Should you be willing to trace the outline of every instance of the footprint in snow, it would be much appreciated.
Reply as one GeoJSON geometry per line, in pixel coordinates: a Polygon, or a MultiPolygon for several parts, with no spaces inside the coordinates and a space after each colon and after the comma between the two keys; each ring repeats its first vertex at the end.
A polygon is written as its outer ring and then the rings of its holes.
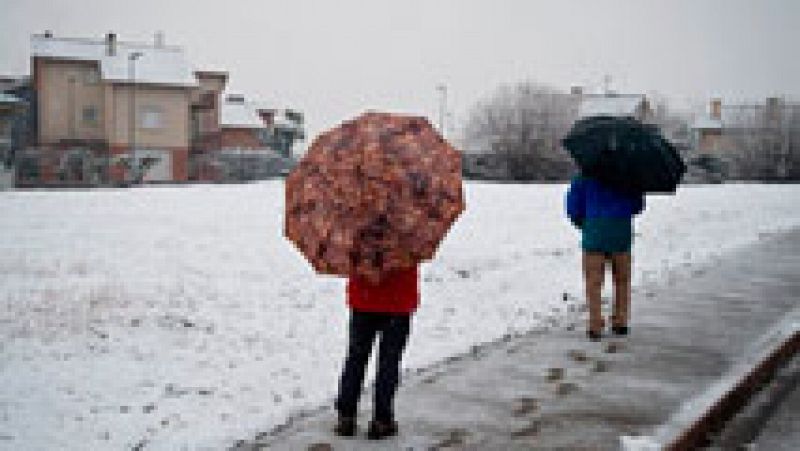
{"type": "Polygon", "coordinates": [[[568,382],[562,382],[557,385],[556,389],[556,393],[560,396],[565,396],[570,394],[578,390],[578,386],[576,384],[568,382]]]}
{"type": "Polygon", "coordinates": [[[608,362],[600,360],[599,360],[597,361],[596,361],[592,370],[597,373],[607,372],[609,370],[609,366],[608,362]]]}
{"type": "Polygon", "coordinates": [[[536,398],[528,397],[521,397],[516,400],[516,405],[511,414],[515,417],[522,417],[534,412],[538,409],[538,401],[536,398]]]}
{"type": "Polygon", "coordinates": [[[541,422],[538,420],[534,420],[527,426],[519,430],[515,431],[511,434],[513,438],[528,438],[537,436],[540,432],[541,428],[541,422]]]}
{"type": "Polygon", "coordinates": [[[332,445],[328,443],[316,443],[309,445],[307,449],[309,451],[331,451],[334,449],[332,445]]]}
{"type": "Polygon", "coordinates": [[[451,448],[458,448],[462,447],[465,443],[465,439],[470,435],[468,431],[464,429],[453,429],[447,432],[448,436],[438,443],[431,447],[431,449],[435,450],[451,448]]]}
{"type": "Polygon", "coordinates": [[[549,368],[546,378],[548,382],[553,382],[558,381],[563,379],[565,374],[565,370],[563,368],[556,367],[552,368],[549,368]]]}
{"type": "Polygon", "coordinates": [[[570,359],[576,362],[584,363],[588,361],[589,359],[585,351],[581,350],[570,350],[567,354],[570,359]]]}

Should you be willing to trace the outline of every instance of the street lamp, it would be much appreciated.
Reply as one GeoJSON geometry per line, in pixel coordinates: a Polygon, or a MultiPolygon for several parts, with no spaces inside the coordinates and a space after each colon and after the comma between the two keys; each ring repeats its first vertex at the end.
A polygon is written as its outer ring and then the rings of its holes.
{"type": "Polygon", "coordinates": [[[144,53],[136,51],[129,54],[128,57],[128,62],[129,80],[131,84],[130,102],[129,109],[129,139],[130,147],[129,174],[131,185],[135,184],[135,163],[136,165],[135,156],[136,152],[135,147],[136,120],[135,79],[135,63],[144,53]]]}
{"type": "Polygon", "coordinates": [[[441,97],[440,96],[439,121],[439,130],[444,138],[445,132],[445,119],[447,107],[447,88],[445,84],[440,84],[436,86],[436,90],[440,93],[441,97]]]}

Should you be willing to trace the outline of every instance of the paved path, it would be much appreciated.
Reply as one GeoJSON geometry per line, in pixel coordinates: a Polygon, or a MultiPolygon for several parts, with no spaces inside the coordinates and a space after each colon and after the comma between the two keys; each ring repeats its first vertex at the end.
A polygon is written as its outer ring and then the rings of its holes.
{"type": "Polygon", "coordinates": [[[761,422],[754,422],[758,428],[755,440],[749,440],[753,443],[751,449],[769,451],[795,451],[800,449],[800,355],[796,355],[792,361],[781,370],[771,386],[765,390],[766,404],[755,413],[762,414],[761,422]]]}
{"type": "MultiPolygon", "coordinates": [[[[687,269],[686,274],[663,281],[659,286],[640,287],[634,297],[632,335],[626,338],[606,338],[598,344],[585,339],[582,325],[546,332],[535,332],[486,345],[407,379],[399,391],[396,408],[402,434],[393,439],[377,443],[359,439],[338,439],[329,432],[335,414],[329,409],[301,420],[279,432],[237,444],[240,449],[327,449],[343,450],[358,449],[620,449],[620,436],[649,435],[685,402],[700,394],[748,351],[748,346],[788,312],[800,305],[800,228],[791,232],[770,237],[701,268],[687,269]]],[[[363,424],[369,419],[369,396],[365,396],[360,417],[363,424]]],[[[797,409],[796,401],[786,409],[797,409]]]]}
{"type": "Polygon", "coordinates": [[[755,442],[755,448],[759,450],[785,451],[795,451],[800,448],[800,386],[796,386],[787,398],[783,400],[777,410],[768,421],[755,442]]]}

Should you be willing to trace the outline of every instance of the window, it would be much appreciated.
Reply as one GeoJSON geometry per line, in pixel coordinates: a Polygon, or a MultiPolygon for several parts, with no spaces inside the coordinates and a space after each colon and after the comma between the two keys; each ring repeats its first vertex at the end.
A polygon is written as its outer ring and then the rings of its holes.
{"type": "Polygon", "coordinates": [[[97,125],[98,121],[98,110],[96,106],[91,105],[83,107],[82,112],[82,120],[84,124],[92,126],[97,125]]]}
{"type": "Polygon", "coordinates": [[[93,69],[84,73],[84,83],[88,85],[91,85],[99,83],[99,73],[97,70],[93,69]]]}
{"type": "Polygon", "coordinates": [[[140,114],[140,127],[147,129],[157,129],[163,127],[163,116],[162,112],[160,108],[156,107],[149,106],[143,108],[140,114]]]}

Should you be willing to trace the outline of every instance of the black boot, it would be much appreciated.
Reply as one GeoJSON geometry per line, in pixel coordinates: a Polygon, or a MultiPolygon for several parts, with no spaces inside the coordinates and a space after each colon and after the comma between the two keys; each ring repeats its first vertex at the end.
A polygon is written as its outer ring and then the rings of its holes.
{"type": "Polygon", "coordinates": [[[616,335],[624,336],[629,334],[629,327],[627,326],[612,326],[612,332],[616,335]]]}
{"type": "Polygon", "coordinates": [[[339,436],[344,437],[352,437],[356,435],[356,421],[355,417],[339,416],[336,424],[334,428],[334,433],[339,436]]]}
{"type": "Polygon", "coordinates": [[[370,422],[368,431],[367,438],[371,440],[378,440],[397,435],[398,431],[397,423],[393,421],[382,421],[374,420],[370,422]]]}

